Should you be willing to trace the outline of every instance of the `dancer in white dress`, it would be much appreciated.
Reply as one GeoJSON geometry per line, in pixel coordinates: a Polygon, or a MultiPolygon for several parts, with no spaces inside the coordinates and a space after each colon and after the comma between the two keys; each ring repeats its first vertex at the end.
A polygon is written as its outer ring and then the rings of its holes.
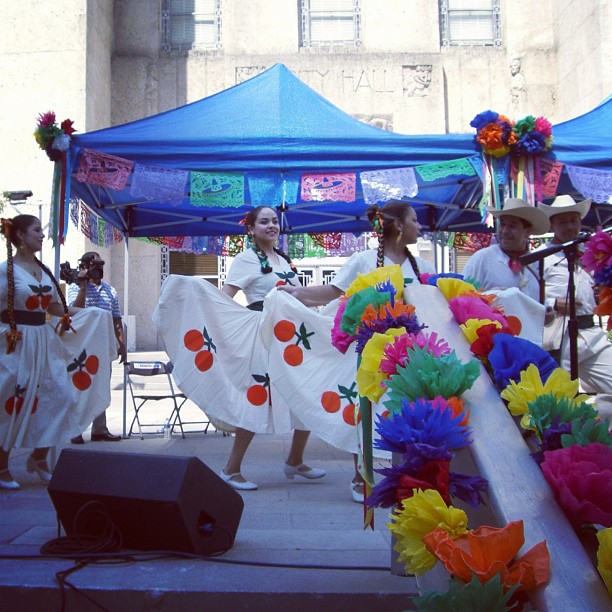
{"type": "MultiPolygon", "coordinates": [[[[418,281],[420,273],[436,273],[434,266],[411,253],[407,245],[416,243],[421,229],[415,210],[408,203],[399,201],[390,201],[381,208],[374,206],[368,208],[367,215],[377,233],[379,243],[377,251],[371,250],[353,254],[342,267],[330,284],[321,286],[286,286],[278,288],[291,294],[307,306],[315,306],[324,305],[341,296],[356,278],[361,274],[366,274],[376,268],[394,264],[400,264],[406,282],[418,281]]],[[[355,454],[355,475],[351,484],[352,499],[357,502],[363,501],[363,483],[357,468],[357,457],[355,454]]]]}
{"type": "Polygon", "coordinates": [[[109,314],[97,308],[87,312],[67,307],[56,280],[48,269],[36,258],[35,253],[41,250],[44,236],[39,219],[30,215],[19,215],[12,219],[2,219],[2,232],[7,240],[8,260],[0,265],[0,489],[19,489],[20,485],[14,480],[8,465],[10,451],[16,447],[35,448],[27,460],[27,471],[36,473],[45,483],[51,479],[51,471],[47,462],[48,447],[65,442],[78,433],[107,405],[110,398],[110,373],[97,365],[108,360],[114,349],[112,320],[109,314]],[[46,320],[47,313],[59,317],[58,335],[46,320]],[[13,256],[11,243],[18,249],[13,256]]]}

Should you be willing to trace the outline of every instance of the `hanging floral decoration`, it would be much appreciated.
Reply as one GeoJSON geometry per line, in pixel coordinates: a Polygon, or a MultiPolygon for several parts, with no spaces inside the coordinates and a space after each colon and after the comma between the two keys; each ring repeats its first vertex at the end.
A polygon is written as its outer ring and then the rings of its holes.
{"type": "Polygon", "coordinates": [[[482,221],[486,226],[493,226],[493,220],[486,207],[500,209],[502,202],[500,187],[508,185],[510,189],[510,197],[520,198],[535,206],[537,202],[542,201],[545,190],[544,179],[546,172],[544,166],[540,164],[540,157],[552,148],[553,139],[551,123],[545,118],[528,115],[514,122],[507,117],[490,109],[480,113],[470,122],[470,126],[476,129],[475,142],[482,153],[482,167],[479,173],[483,184],[483,196],[479,204],[482,221]]]}
{"type": "Polygon", "coordinates": [[[68,177],[70,172],[67,166],[67,159],[66,152],[70,145],[71,136],[75,131],[72,120],[66,119],[57,125],[55,112],[49,111],[45,113],[39,114],[34,136],[40,148],[45,151],[50,160],[54,162],[54,167],[52,197],[52,229],[51,236],[55,248],[58,244],[63,244],[68,228],[68,217],[67,210],[69,195],[68,177]]]}
{"type": "Polygon", "coordinates": [[[38,115],[37,125],[34,136],[40,148],[45,151],[48,157],[53,161],[57,161],[61,159],[62,152],[65,152],[69,148],[70,142],[70,136],[76,131],[73,127],[73,121],[69,119],[65,119],[58,127],[55,112],[49,111],[38,115]]]}

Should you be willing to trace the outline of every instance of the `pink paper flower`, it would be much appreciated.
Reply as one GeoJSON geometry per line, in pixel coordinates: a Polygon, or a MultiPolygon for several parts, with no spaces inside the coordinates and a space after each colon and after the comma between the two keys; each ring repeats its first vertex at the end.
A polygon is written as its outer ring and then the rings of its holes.
{"type": "Polygon", "coordinates": [[[593,273],[598,272],[604,269],[608,266],[612,266],[612,234],[601,231],[597,231],[591,236],[586,244],[585,251],[581,258],[581,262],[583,266],[588,272],[593,273]]]}
{"type": "Polygon", "coordinates": [[[612,448],[599,443],[594,442],[584,447],[577,445],[552,451],[544,451],[544,460],[541,466],[544,475],[569,519],[577,526],[583,523],[593,523],[612,528],[612,448]]]}
{"type": "Polygon", "coordinates": [[[41,127],[46,127],[53,126],[56,121],[56,114],[52,111],[47,111],[49,112],[39,114],[38,119],[38,125],[41,127]]]}
{"type": "Polygon", "coordinates": [[[350,345],[357,337],[342,331],[340,327],[342,319],[348,299],[341,299],[339,306],[334,318],[334,324],[331,333],[331,337],[332,345],[345,355],[350,345]]]}
{"type": "Polygon", "coordinates": [[[446,341],[438,337],[436,331],[429,334],[420,333],[415,335],[406,333],[393,339],[393,341],[386,345],[383,352],[384,356],[380,363],[379,368],[381,372],[391,375],[397,373],[397,368],[405,365],[408,360],[407,351],[417,346],[438,357],[443,354],[447,354],[452,351],[446,341]]]}
{"type": "Polygon", "coordinates": [[[540,132],[547,138],[552,136],[552,125],[546,118],[542,117],[538,117],[535,121],[535,130],[540,132]]]}
{"type": "Polygon", "coordinates": [[[449,306],[456,321],[461,324],[465,323],[468,319],[488,319],[494,321],[499,321],[503,326],[507,326],[507,321],[503,314],[502,314],[477,296],[460,295],[449,300],[449,306]]]}

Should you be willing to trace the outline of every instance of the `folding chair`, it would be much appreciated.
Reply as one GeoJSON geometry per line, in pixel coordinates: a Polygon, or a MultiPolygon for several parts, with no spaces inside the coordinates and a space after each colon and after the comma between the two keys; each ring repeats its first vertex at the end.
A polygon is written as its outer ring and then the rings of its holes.
{"type": "MultiPolygon", "coordinates": [[[[186,395],[176,390],[171,375],[174,366],[171,362],[153,361],[133,361],[125,363],[125,376],[127,384],[124,388],[124,393],[129,389],[134,410],[134,414],[127,437],[131,436],[136,425],[142,440],[145,434],[162,434],[165,423],[169,422],[171,434],[176,428],[180,429],[182,438],[185,438],[184,424],[191,424],[195,422],[183,423],[180,412],[187,399],[186,395]],[[152,402],[161,402],[167,404],[167,408],[171,409],[166,420],[160,422],[142,422],[141,417],[141,412],[146,404],[152,402]],[[143,427],[152,427],[156,429],[148,431],[143,430],[143,427]],[[158,380],[153,382],[152,378],[157,376],[158,380]]],[[[197,421],[207,425],[203,431],[206,433],[210,424],[209,421],[197,421]]]]}

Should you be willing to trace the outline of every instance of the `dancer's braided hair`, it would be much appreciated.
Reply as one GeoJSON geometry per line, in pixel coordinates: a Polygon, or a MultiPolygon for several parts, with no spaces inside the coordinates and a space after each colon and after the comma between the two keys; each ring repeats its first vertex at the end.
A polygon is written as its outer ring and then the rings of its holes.
{"type": "MultiPolygon", "coordinates": [[[[390,237],[393,227],[393,221],[404,219],[408,211],[412,208],[408,203],[399,201],[389,201],[381,209],[376,205],[371,206],[367,209],[366,214],[377,234],[378,239],[377,262],[377,267],[384,267],[384,244],[386,239],[390,237]]],[[[405,253],[410,262],[417,279],[420,281],[420,272],[415,257],[406,245],[405,253]]]]}
{"type": "MultiPolygon", "coordinates": [[[[20,231],[25,232],[34,222],[39,222],[38,218],[32,215],[22,214],[10,219],[2,218],[0,231],[5,236],[7,247],[7,282],[8,286],[7,295],[7,315],[10,329],[7,333],[7,353],[13,352],[16,347],[16,343],[21,339],[21,333],[17,328],[15,317],[15,294],[14,267],[12,246],[19,247],[17,232],[20,231]]],[[[35,257],[35,262],[51,279],[60,297],[64,311],[64,315],[62,325],[65,328],[69,325],[68,308],[64,295],[56,279],[52,273],[39,259],[35,257]]]]}
{"type": "MultiPolygon", "coordinates": [[[[251,236],[248,228],[254,226],[261,210],[271,208],[268,206],[258,206],[249,211],[245,216],[243,223],[244,224],[251,243],[251,247],[259,259],[262,273],[267,274],[272,273],[272,268],[270,265],[266,254],[263,250],[251,236]]],[[[297,268],[288,255],[278,248],[274,247],[274,251],[288,263],[292,271],[297,275],[298,271],[297,268]]]]}

